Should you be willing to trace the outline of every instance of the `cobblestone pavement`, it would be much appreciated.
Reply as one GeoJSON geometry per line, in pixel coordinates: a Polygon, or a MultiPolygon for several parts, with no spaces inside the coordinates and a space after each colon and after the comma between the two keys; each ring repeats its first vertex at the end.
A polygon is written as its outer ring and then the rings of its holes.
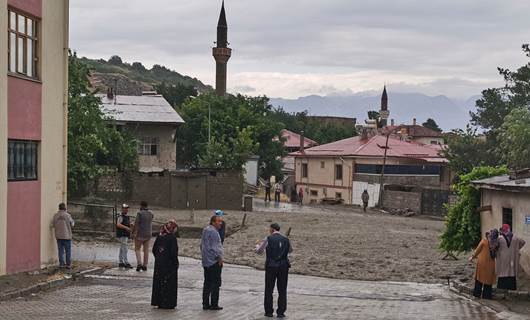
{"type": "MultiPolygon", "coordinates": [[[[105,320],[112,319],[264,319],[262,306],[263,272],[251,268],[228,265],[223,269],[223,285],[221,293],[221,305],[226,308],[221,312],[203,311],[201,307],[202,271],[199,261],[182,257],[179,273],[179,294],[177,310],[168,311],[157,310],[150,306],[150,296],[152,271],[138,273],[134,270],[126,271],[115,269],[108,270],[100,275],[93,275],[66,288],[39,294],[25,299],[17,299],[0,303],[0,319],[40,319],[45,320],[76,319],[80,320],[89,319],[105,320]]],[[[493,320],[500,319],[494,312],[466,299],[453,294],[441,285],[429,285],[409,283],[346,281],[304,276],[291,275],[289,281],[289,304],[287,313],[289,319],[473,319],[493,320]]],[[[113,246],[103,245],[96,248],[99,253],[98,260],[114,257],[116,250],[113,246]]],[[[90,256],[86,253],[96,249],[91,245],[82,244],[77,247],[77,258],[83,260],[90,256]]]]}

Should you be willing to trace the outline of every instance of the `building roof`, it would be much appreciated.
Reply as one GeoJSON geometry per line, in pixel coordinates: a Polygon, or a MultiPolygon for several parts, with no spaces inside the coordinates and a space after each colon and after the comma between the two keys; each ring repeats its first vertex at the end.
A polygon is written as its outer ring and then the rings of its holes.
{"type": "Polygon", "coordinates": [[[184,121],[181,117],[161,95],[126,96],[120,95],[116,96],[116,100],[108,98],[106,94],[99,94],[98,96],[102,102],[101,108],[104,114],[120,122],[135,122],[156,123],[175,124],[184,123],[184,121]]]}
{"type": "MultiPolygon", "coordinates": [[[[300,146],[300,142],[301,136],[298,134],[288,130],[285,129],[281,131],[282,138],[285,138],[284,147],[289,148],[299,148],[300,146]]],[[[304,147],[307,148],[313,147],[318,145],[319,144],[315,141],[306,137],[304,137],[304,147]]]]}
{"type": "Polygon", "coordinates": [[[420,125],[399,125],[395,126],[388,126],[383,129],[384,133],[392,130],[397,134],[398,134],[405,129],[406,133],[402,133],[400,134],[405,134],[414,138],[429,137],[434,137],[439,138],[443,137],[442,133],[425,127],[420,125]]]}
{"type": "Polygon", "coordinates": [[[530,178],[520,178],[518,179],[506,174],[485,179],[472,181],[472,184],[480,188],[493,190],[512,191],[517,192],[526,191],[530,191],[530,178]]]}
{"type": "MultiPolygon", "coordinates": [[[[385,152],[386,136],[376,135],[372,137],[364,139],[360,136],[349,138],[331,143],[306,149],[303,153],[299,152],[291,153],[291,155],[299,157],[383,157],[385,152]]],[[[408,158],[420,160],[433,163],[444,163],[448,161],[440,155],[437,149],[413,142],[409,142],[394,138],[389,137],[388,144],[387,157],[408,158]]]]}

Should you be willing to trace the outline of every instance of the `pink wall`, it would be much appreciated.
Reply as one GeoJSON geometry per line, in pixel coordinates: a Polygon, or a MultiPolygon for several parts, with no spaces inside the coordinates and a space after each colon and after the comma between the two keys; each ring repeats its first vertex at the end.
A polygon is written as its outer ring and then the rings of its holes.
{"type": "Polygon", "coordinates": [[[8,79],[8,135],[10,139],[41,140],[41,117],[42,86],[40,83],[9,76],[8,79]]]}
{"type": "Polygon", "coordinates": [[[7,269],[7,273],[14,273],[38,269],[40,268],[40,236],[41,210],[40,206],[41,200],[41,185],[40,181],[22,181],[18,182],[8,182],[7,221],[7,251],[6,255],[7,269]]]}
{"type": "Polygon", "coordinates": [[[42,15],[42,0],[8,0],[8,5],[32,15],[37,17],[41,17],[42,15]]]}

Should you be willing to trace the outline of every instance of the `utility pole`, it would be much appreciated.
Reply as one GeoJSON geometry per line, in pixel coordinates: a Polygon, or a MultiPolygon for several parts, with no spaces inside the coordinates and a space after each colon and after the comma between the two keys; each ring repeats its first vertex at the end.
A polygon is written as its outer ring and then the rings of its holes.
{"type": "Polygon", "coordinates": [[[211,139],[211,105],[212,104],[208,103],[208,144],[210,147],[211,139]]]}

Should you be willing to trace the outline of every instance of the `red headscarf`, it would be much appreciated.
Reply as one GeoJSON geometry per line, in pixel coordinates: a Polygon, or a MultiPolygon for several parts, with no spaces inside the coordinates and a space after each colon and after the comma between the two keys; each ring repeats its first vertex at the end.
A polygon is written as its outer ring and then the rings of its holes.
{"type": "Polygon", "coordinates": [[[174,233],[178,226],[175,220],[171,219],[173,220],[170,220],[161,227],[160,232],[160,236],[162,236],[174,233]]]}

